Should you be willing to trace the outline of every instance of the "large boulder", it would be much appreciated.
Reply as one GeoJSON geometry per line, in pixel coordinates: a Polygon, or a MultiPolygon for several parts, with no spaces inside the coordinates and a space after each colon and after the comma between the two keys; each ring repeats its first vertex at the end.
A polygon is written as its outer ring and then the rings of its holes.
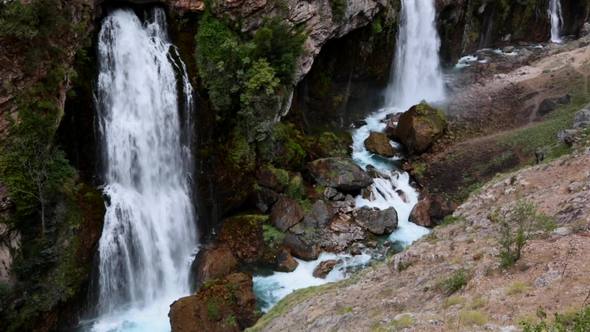
{"type": "Polygon", "coordinates": [[[326,187],[332,187],[343,192],[357,192],[366,187],[372,184],[373,180],[364,170],[354,163],[352,159],[346,158],[323,158],[308,163],[307,167],[311,175],[315,180],[319,184],[326,187]]]}
{"type": "Polygon", "coordinates": [[[442,136],[446,128],[447,124],[445,116],[441,111],[434,108],[425,103],[421,103],[412,107],[407,111],[401,115],[399,122],[393,134],[394,138],[404,145],[411,154],[420,154],[428,150],[434,143],[438,139],[442,136]]]}
{"type": "Polygon", "coordinates": [[[432,221],[430,214],[431,204],[430,196],[426,196],[418,202],[414,207],[411,212],[410,217],[410,221],[418,225],[426,227],[431,227],[435,226],[432,221]]]}
{"type": "Polygon", "coordinates": [[[571,101],[571,96],[568,94],[565,95],[560,97],[552,98],[547,98],[542,101],[539,106],[537,110],[538,115],[543,116],[548,114],[552,112],[560,106],[569,104],[571,101]]]}
{"type": "Polygon", "coordinates": [[[364,141],[364,145],[368,151],[385,157],[392,157],[395,155],[396,151],[391,144],[389,139],[386,134],[377,132],[371,132],[368,138],[364,141]]]}
{"type": "Polygon", "coordinates": [[[303,222],[305,227],[320,228],[324,228],[330,221],[333,215],[332,209],[322,200],[317,200],[313,205],[311,209],[305,216],[303,222]]]}
{"type": "Polygon", "coordinates": [[[283,196],[275,203],[271,211],[270,219],[272,224],[280,230],[284,232],[293,226],[299,223],[304,217],[304,210],[297,201],[293,199],[286,196],[283,196]]]}
{"type": "Polygon", "coordinates": [[[573,127],[576,129],[586,128],[590,127],[590,109],[582,109],[575,114],[573,127]]]}
{"type": "Polygon", "coordinates": [[[268,217],[263,215],[239,215],[225,219],[219,232],[218,239],[219,242],[229,247],[235,258],[242,264],[274,264],[282,243],[282,233],[268,224],[268,217]],[[265,238],[265,231],[266,230],[267,235],[265,238]]]}
{"type": "Polygon", "coordinates": [[[327,229],[323,232],[322,236],[321,247],[327,251],[336,253],[344,251],[356,242],[365,240],[367,236],[365,229],[354,222],[352,217],[348,214],[340,213],[333,218],[327,229]]]}
{"type": "Polygon", "coordinates": [[[314,260],[318,258],[320,253],[320,247],[318,243],[310,236],[305,236],[309,234],[297,235],[289,233],[285,236],[284,242],[284,246],[291,252],[291,254],[301,259],[309,261],[314,260]]]}
{"type": "Polygon", "coordinates": [[[396,210],[393,207],[383,210],[367,207],[362,207],[354,212],[354,218],[355,222],[372,233],[377,235],[390,234],[397,226],[398,222],[398,218],[396,210]]]}
{"type": "Polygon", "coordinates": [[[234,273],[205,286],[200,288],[196,294],[179,299],[171,304],[169,315],[172,332],[224,332],[241,331],[255,323],[258,317],[256,309],[256,299],[252,289],[253,285],[252,278],[244,273],[234,273]]]}
{"type": "Polygon", "coordinates": [[[191,266],[191,283],[194,289],[198,289],[202,284],[209,280],[223,277],[237,270],[238,262],[227,245],[221,245],[219,246],[213,246],[200,250],[191,266]]]}

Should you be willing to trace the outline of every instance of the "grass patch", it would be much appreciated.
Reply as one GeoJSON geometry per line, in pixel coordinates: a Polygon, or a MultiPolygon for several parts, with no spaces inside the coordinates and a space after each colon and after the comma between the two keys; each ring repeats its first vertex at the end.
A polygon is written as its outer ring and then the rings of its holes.
{"type": "Polygon", "coordinates": [[[392,321],[391,325],[396,329],[403,329],[411,327],[415,322],[414,318],[409,314],[403,314],[399,316],[398,317],[398,318],[392,321]]]}
{"type": "Polygon", "coordinates": [[[532,125],[512,132],[501,138],[499,143],[509,148],[521,151],[533,159],[535,151],[540,148],[545,151],[545,160],[552,160],[557,158],[572,151],[570,147],[560,142],[556,138],[558,132],[565,129],[571,128],[575,113],[585,106],[590,100],[589,96],[583,93],[573,93],[571,103],[557,109],[545,117],[544,121],[535,123],[532,125]]]}
{"type": "Polygon", "coordinates": [[[445,217],[439,226],[446,226],[454,224],[465,221],[465,218],[461,216],[457,216],[449,215],[445,217]]]}
{"type": "Polygon", "coordinates": [[[523,328],[523,332],[542,332],[581,331],[590,331],[590,305],[576,312],[573,312],[561,314],[556,314],[553,321],[549,321],[545,319],[536,323],[525,321],[521,321],[520,324],[523,328]]]}
{"type": "Polygon", "coordinates": [[[517,281],[517,282],[512,283],[506,290],[506,295],[511,296],[522,294],[526,292],[530,289],[530,286],[526,283],[517,281]]]}
{"type": "Polygon", "coordinates": [[[464,326],[481,326],[487,323],[489,317],[484,313],[480,311],[474,310],[464,310],[459,313],[459,323],[464,326]]]}
{"type": "Polygon", "coordinates": [[[462,305],[466,303],[466,299],[464,297],[460,296],[450,296],[445,300],[443,304],[443,308],[447,309],[448,308],[457,305],[462,305]]]}

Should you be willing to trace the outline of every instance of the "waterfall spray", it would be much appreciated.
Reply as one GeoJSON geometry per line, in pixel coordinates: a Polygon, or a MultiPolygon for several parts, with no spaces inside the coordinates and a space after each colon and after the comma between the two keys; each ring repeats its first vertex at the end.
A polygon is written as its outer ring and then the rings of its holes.
{"type": "Polygon", "coordinates": [[[551,25],[551,42],[556,43],[561,43],[562,41],[561,37],[561,33],[563,22],[562,8],[560,0],[550,0],[549,9],[549,14],[551,25]]]}
{"type": "Polygon", "coordinates": [[[189,292],[188,280],[190,260],[197,243],[194,207],[192,203],[189,179],[191,165],[188,139],[182,133],[189,128],[182,120],[188,121],[193,102],[192,91],[184,65],[174,56],[175,49],[168,40],[164,10],[155,8],[143,24],[131,10],[116,10],[105,18],[99,36],[98,44],[99,74],[96,94],[100,131],[104,146],[105,184],[104,192],[108,199],[102,236],[99,243],[99,320],[94,330],[126,330],[125,326],[134,326],[133,330],[146,326],[149,331],[169,330],[167,315],[170,303],[189,292]],[[181,74],[183,87],[178,92],[177,71],[181,74]]]}

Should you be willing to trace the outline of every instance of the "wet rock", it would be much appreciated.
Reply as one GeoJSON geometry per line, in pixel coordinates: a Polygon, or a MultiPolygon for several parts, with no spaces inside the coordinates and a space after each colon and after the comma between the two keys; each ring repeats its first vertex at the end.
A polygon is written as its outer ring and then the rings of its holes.
{"type": "Polygon", "coordinates": [[[577,129],[586,128],[590,127],[590,109],[582,109],[575,114],[573,128],[577,129]]]}
{"type": "Polygon", "coordinates": [[[390,141],[386,134],[377,132],[371,132],[368,138],[364,142],[365,148],[370,152],[386,157],[393,157],[396,152],[390,143],[390,141]]]}
{"type": "Polygon", "coordinates": [[[339,193],[336,189],[331,187],[327,187],[324,191],[324,197],[329,200],[334,200],[334,199],[339,193]]]}
{"type": "Polygon", "coordinates": [[[430,197],[426,196],[418,202],[414,207],[411,212],[410,217],[410,221],[418,225],[426,227],[431,227],[435,226],[430,216],[431,202],[430,197]]]}
{"type": "Polygon", "coordinates": [[[193,289],[197,289],[204,283],[209,280],[223,277],[235,271],[238,265],[238,262],[232,253],[229,247],[225,245],[218,246],[214,246],[200,250],[191,266],[191,283],[193,289]]]}
{"type": "Polygon", "coordinates": [[[299,235],[288,233],[285,237],[284,242],[284,246],[289,249],[292,255],[301,259],[309,261],[317,259],[320,253],[320,249],[319,245],[311,236],[299,235]]]}
{"type": "Polygon", "coordinates": [[[398,220],[397,213],[393,207],[384,210],[380,210],[376,208],[362,207],[364,208],[359,209],[354,212],[354,218],[355,222],[373,234],[380,235],[391,233],[397,226],[398,220]]]}
{"type": "Polygon", "coordinates": [[[434,143],[438,139],[442,136],[447,125],[446,119],[444,113],[432,107],[425,103],[421,103],[412,107],[401,115],[399,123],[393,133],[393,135],[398,141],[404,145],[411,154],[420,154],[428,150],[434,143]]]}
{"type": "Polygon", "coordinates": [[[292,256],[290,252],[287,250],[282,250],[278,256],[277,257],[276,270],[280,272],[291,272],[295,270],[299,264],[292,256]]]}
{"type": "Polygon", "coordinates": [[[357,120],[352,123],[352,128],[353,128],[357,129],[366,125],[367,125],[367,122],[364,120],[357,120]]]}
{"type": "Polygon", "coordinates": [[[311,175],[318,184],[328,187],[332,187],[342,192],[357,192],[373,183],[371,177],[361,168],[348,158],[324,158],[308,163],[307,167],[311,175]]]}
{"type": "Polygon", "coordinates": [[[310,212],[306,214],[304,218],[303,223],[306,227],[320,228],[324,228],[329,222],[333,215],[331,208],[322,200],[317,200],[313,205],[310,212]]]}
{"type": "Polygon", "coordinates": [[[539,106],[537,113],[541,116],[547,115],[548,114],[556,109],[561,106],[569,104],[571,101],[571,96],[568,94],[565,95],[557,98],[548,98],[543,100],[539,106]]]}
{"type": "Polygon", "coordinates": [[[172,332],[226,332],[241,331],[255,323],[258,317],[256,310],[256,300],[253,290],[252,277],[242,273],[234,273],[214,282],[206,287],[201,287],[196,294],[182,298],[174,302],[170,307],[169,317],[172,332]]]}
{"type": "Polygon", "coordinates": [[[329,260],[321,262],[314,270],[313,273],[314,278],[315,277],[324,279],[334,268],[340,261],[336,260],[329,260]]]}
{"type": "Polygon", "coordinates": [[[274,225],[280,230],[284,232],[301,221],[304,216],[304,211],[296,200],[283,196],[276,202],[272,209],[270,217],[270,222],[274,225]]]}

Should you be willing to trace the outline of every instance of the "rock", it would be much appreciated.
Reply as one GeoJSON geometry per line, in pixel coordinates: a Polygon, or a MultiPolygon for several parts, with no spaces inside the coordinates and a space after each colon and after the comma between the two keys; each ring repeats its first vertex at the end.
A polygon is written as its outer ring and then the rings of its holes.
{"type": "Polygon", "coordinates": [[[385,132],[388,135],[392,135],[396,128],[401,117],[402,113],[398,113],[389,115],[388,114],[385,132]]]}
{"type": "Polygon", "coordinates": [[[363,228],[353,221],[352,217],[348,214],[338,214],[331,222],[328,228],[322,233],[321,247],[330,252],[343,252],[355,242],[365,240],[367,236],[367,232],[363,228]]]}
{"type": "Polygon", "coordinates": [[[326,187],[324,191],[324,196],[326,199],[333,200],[339,193],[336,189],[331,187],[326,187]]]}
{"type": "Polygon", "coordinates": [[[364,142],[366,149],[370,152],[386,157],[393,157],[396,153],[395,149],[391,146],[390,141],[386,134],[377,132],[371,132],[368,138],[364,142]]]}
{"type": "Polygon", "coordinates": [[[280,272],[291,272],[295,270],[299,264],[292,256],[289,251],[283,249],[277,257],[276,270],[280,272]]]}
{"type": "Polygon", "coordinates": [[[566,105],[570,103],[571,101],[571,96],[568,94],[565,95],[560,97],[554,98],[548,98],[543,100],[539,106],[537,113],[541,116],[543,116],[553,111],[562,105],[566,105]]]}
{"type": "Polygon", "coordinates": [[[315,277],[324,279],[334,268],[340,261],[336,260],[329,260],[321,262],[314,270],[313,273],[314,278],[315,277]]]}
{"type": "Polygon", "coordinates": [[[441,195],[431,194],[430,197],[430,209],[429,214],[431,219],[438,220],[442,220],[447,216],[452,214],[455,210],[457,208],[457,204],[454,203],[441,195]]]}
{"type": "Polygon", "coordinates": [[[391,233],[397,226],[398,220],[397,213],[393,207],[383,210],[375,208],[364,207],[354,211],[354,218],[355,222],[373,234],[380,235],[391,233]]]}
{"type": "Polygon", "coordinates": [[[305,227],[320,228],[324,228],[329,222],[333,215],[333,213],[328,205],[322,200],[317,200],[313,205],[310,212],[306,214],[304,218],[303,223],[305,227]]]}
{"type": "Polygon", "coordinates": [[[561,130],[557,133],[557,137],[560,142],[569,146],[572,146],[575,142],[578,131],[574,129],[564,129],[566,130],[561,130]]]}
{"type": "Polygon", "coordinates": [[[228,246],[235,257],[241,262],[248,264],[253,264],[263,259],[264,254],[268,251],[265,245],[262,226],[269,218],[263,215],[241,215],[228,218],[223,221],[217,240],[221,243],[228,246]]]}
{"type": "Polygon", "coordinates": [[[410,154],[420,154],[428,150],[434,143],[438,139],[442,136],[447,125],[446,119],[444,113],[432,107],[425,103],[421,103],[412,107],[401,115],[400,120],[393,134],[396,139],[406,147],[410,154]]]}
{"type": "Polygon", "coordinates": [[[267,188],[261,187],[256,192],[256,207],[263,213],[268,212],[274,203],[279,199],[280,196],[281,195],[272,190],[267,188]]]}
{"type": "Polygon", "coordinates": [[[290,250],[291,254],[301,259],[309,261],[314,260],[318,258],[320,253],[320,248],[318,244],[314,241],[306,237],[305,235],[301,236],[289,233],[285,237],[284,242],[284,246],[290,250]]]}
{"type": "Polygon", "coordinates": [[[272,190],[280,193],[284,192],[289,183],[289,173],[284,170],[275,168],[271,166],[266,166],[258,169],[256,173],[257,183],[261,186],[272,190]]]}
{"type": "Polygon", "coordinates": [[[311,175],[318,184],[328,187],[332,187],[342,192],[357,192],[366,187],[372,184],[373,180],[365,171],[348,158],[323,158],[308,163],[307,167],[311,175]]]}
{"type": "Polygon", "coordinates": [[[223,277],[235,271],[238,265],[238,262],[227,245],[220,245],[200,250],[191,266],[191,283],[193,289],[197,289],[204,283],[209,280],[223,277]]]}
{"type": "Polygon", "coordinates": [[[276,202],[272,209],[270,217],[270,222],[274,225],[280,230],[284,232],[301,221],[305,215],[303,210],[297,201],[289,197],[283,196],[276,202]]]}
{"type": "Polygon", "coordinates": [[[410,221],[418,225],[426,227],[431,227],[435,226],[431,219],[430,214],[431,203],[430,199],[427,195],[417,203],[412,210],[410,216],[410,221]]]}
{"type": "Polygon", "coordinates": [[[575,114],[573,128],[577,129],[586,128],[590,127],[590,109],[582,109],[575,114]]]}
{"type": "Polygon", "coordinates": [[[351,126],[351,127],[357,129],[366,125],[367,125],[367,122],[364,120],[356,120],[355,122],[354,120],[351,126]]]}
{"type": "Polygon", "coordinates": [[[169,318],[172,332],[226,332],[241,331],[255,323],[258,317],[256,310],[256,300],[253,290],[252,277],[242,273],[234,273],[214,282],[206,287],[202,287],[196,294],[179,299],[170,306],[169,318]]]}

